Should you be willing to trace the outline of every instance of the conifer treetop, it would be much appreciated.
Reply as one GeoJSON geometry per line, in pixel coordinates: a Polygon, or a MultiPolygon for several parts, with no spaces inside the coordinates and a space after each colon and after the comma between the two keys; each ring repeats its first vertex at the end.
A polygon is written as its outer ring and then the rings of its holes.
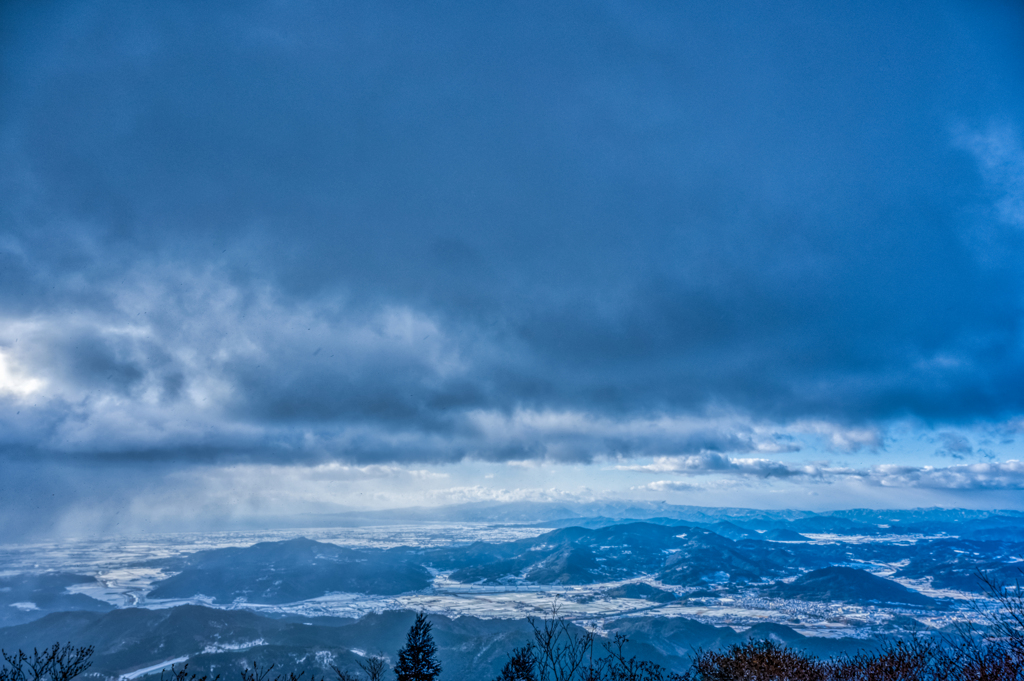
{"type": "Polygon", "coordinates": [[[435,681],[442,670],[441,665],[436,656],[437,647],[433,640],[431,633],[432,625],[428,622],[424,613],[420,611],[408,633],[406,645],[398,653],[398,660],[394,670],[398,681],[435,681]]]}

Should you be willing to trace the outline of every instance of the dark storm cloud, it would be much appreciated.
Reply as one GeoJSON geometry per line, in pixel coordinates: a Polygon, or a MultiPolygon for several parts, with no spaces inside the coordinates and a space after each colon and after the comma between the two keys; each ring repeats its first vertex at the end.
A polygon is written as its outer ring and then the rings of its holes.
{"type": "Polygon", "coordinates": [[[1024,409],[1024,358],[1021,351],[1024,59],[1020,8],[996,3],[750,5],[598,3],[400,3],[218,4],[84,2],[4,4],[0,44],[0,304],[6,324],[0,346],[11,367],[46,384],[12,402],[2,447],[157,458],[196,451],[275,459],[431,460],[551,458],[572,461],[619,455],[752,451],[751,422],[817,419],[862,427],[906,416],[949,422],[1004,419],[1024,409]],[[662,428],[643,420],[717,410],[742,415],[737,426],[662,428]],[[518,426],[524,414],[586,414],[575,430],[546,425],[518,426]]]}

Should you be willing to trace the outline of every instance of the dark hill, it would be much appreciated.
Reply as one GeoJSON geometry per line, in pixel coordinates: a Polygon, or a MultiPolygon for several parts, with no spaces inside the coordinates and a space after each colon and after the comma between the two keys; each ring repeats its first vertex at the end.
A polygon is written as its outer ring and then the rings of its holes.
{"type": "Polygon", "coordinates": [[[910,558],[909,564],[897,571],[896,576],[914,579],[930,578],[933,588],[952,589],[982,593],[987,589],[978,577],[979,573],[986,574],[998,583],[1012,584],[1022,578],[1021,564],[1008,562],[1005,556],[1018,556],[1024,554],[1024,544],[1007,545],[1002,542],[965,540],[954,538],[945,538],[922,544],[920,550],[910,558]]]}
{"type": "Polygon", "coordinates": [[[526,579],[532,582],[543,584],[586,584],[594,581],[594,576],[599,570],[600,564],[590,551],[570,546],[550,555],[528,570],[525,575],[526,579]]]}
{"type": "Polygon", "coordinates": [[[813,516],[790,521],[786,527],[791,530],[799,533],[853,535],[874,535],[887,533],[876,526],[840,517],[813,516]]]}
{"type": "Polygon", "coordinates": [[[804,574],[789,584],[778,583],[763,590],[764,595],[815,601],[841,601],[855,603],[875,602],[904,604],[922,606],[931,606],[935,604],[934,599],[907,588],[894,581],[873,575],[865,571],[847,567],[829,567],[804,574]]]}
{"type": "Polygon", "coordinates": [[[764,623],[755,625],[740,633],[729,627],[718,627],[682,617],[663,618],[659,617],[631,617],[613,622],[609,627],[609,631],[626,635],[632,642],[649,645],[668,657],[685,658],[698,649],[720,649],[749,640],[768,638],[817,656],[828,656],[843,652],[852,653],[862,650],[871,650],[877,647],[877,642],[854,639],[829,639],[803,636],[786,625],[764,623]]]}
{"type": "Polygon", "coordinates": [[[785,528],[779,528],[777,529],[767,531],[762,537],[763,539],[771,541],[809,541],[808,538],[796,532],[785,528]]]}
{"type": "Polygon", "coordinates": [[[299,538],[288,541],[259,543],[246,548],[229,548],[198,552],[186,558],[180,568],[180,573],[158,583],[148,595],[150,599],[190,598],[200,594],[214,598],[216,602],[227,603],[242,599],[247,602],[273,604],[294,602],[320,596],[330,592],[351,592],[389,595],[424,589],[431,584],[431,576],[425,568],[409,560],[408,555],[397,551],[359,550],[299,538]]]}
{"type": "Polygon", "coordinates": [[[678,599],[676,595],[668,591],[654,587],[642,582],[637,583],[630,583],[614,587],[603,592],[608,596],[615,598],[620,598],[643,599],[658,603],[663,603],[672,602],[678,599]]]}
{"type": "Polygon", "coordinates": [[[176,608],[157,610],[131,608],[116,610],[106,613],[56,613],[32,623],[2,630],[3,646],[8,649],[16,648],[31,649],[43,641],[72,641],[77,645],[92,645],[96,647],[93,671],[112,676],[202,650],[206,645],[239,643],[272,637],[287,628],[302,625],[286,624],[242,610],[219,610],[196,606],[182,606],[176,608]]]}
{"type": "MultiPolygon", "coordinates": [[[[283,672],[303,670],[318,677],[332,678],[331,661],[344,670],[358,673],[356,650],[388,655],[393,662],[396,651],[404,644],[415,613],[401,610],[370,614],[358,620],[339,621],[334,618],[308,618],[298,621],[271,618],[243,610],[222,610],[196,606],[183,606],[161,610],[127,609],[106,613],[59,613],[28,624],[0,629],[0,645],[8,649],[30,649],[41,641],[72,641],[78,645],[96,645],[92,673],[109,678],[188,656],[189,673],[220,675],[225,680],[237,679],[238,670],[255,661],[266,667],[273,663],[283,672]]],[[[783,625],[759,625],[739,634],[729,627],[718,627],[682,618],[647,618],[626,618],[611,623],[609,631],[624,633],[630,640],[625,652],[682,671],[688,665],[686,659],[696,648],[715,649],[756,636],[767,635],[817,654],[843,649],[852,653],[866,644],[862,641],[805,638],[783,625]]],[[[445,666],[444,679],[492,679],[507,659],[507,653],[533,639],[528,621],[430,615],[439,656],[445,666]]],[[[159,680],[159,670],[145,679],[159,680]]],[[[584,631],[570,624],[576,634],[584,631]]]]}
{"type": "Polygon", "coordinates": [[[38,619],[52,612],[63,611],[76,611],[105,612],[111,610],[113,606],[85,595],[69,593],[67,587],[80,584],[95,583],[95,578],[90,576],[55,572],[39,574],[17,574],[0,577],[0,627],[16,625],[38,619]]]}
{"type": "Polygon", "coordinates": [[[706,529],[637,522],[613,525],[591,530],[575,527],[560,529],[536,537],[498,545],[472,547],[476,560],[471,563],[464,562],[458,551],[447,549],[425,553],[436,568],[458,560],[458,568],[450,575],[453,580],[465,583],[499,583],[522,579],[539,584],[579,584],[630,579],[643,575],[655,575],[666,584],[694,586],[720,581],[747,582],[783,574],[786,568],[800,564],[803,558],[792,551],[758,540],[745,539],[742,545],[706,529]]]}
{"type": "MultiPolygon", "coordinates": [[[[677,536],[692,529],[641,523],[627,523],[592,529],[573,527],[556,530],[533,538],[493,546],[493,558],[489,561],[481,550],[477,550],[478,560],[455,571],[450,578],[467,584],[477,582],[494,583],[523,576],[528,581],[543,584],[581,584],[632,578],[644,573],[656,572],[663,566],[667,552],[681,543],[677,536]]],[[[438,562],[444,561],[451,552],[446,550],[430,554],[439,558],[438,562]]]]}
{"type": "Polygon", "coordinates": [[[758,532],[746,529],[728,521],[721,521],[713,524],[702,526],[719,535],[735,541],[743,539],[758,539],[762,538],[758,532]]]}

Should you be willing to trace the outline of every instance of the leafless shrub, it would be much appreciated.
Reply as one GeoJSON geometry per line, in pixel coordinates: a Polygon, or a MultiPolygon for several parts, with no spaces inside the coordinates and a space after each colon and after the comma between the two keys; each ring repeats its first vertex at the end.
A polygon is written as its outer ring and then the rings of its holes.
{"type": "MultiPolygon", "coordinates": [[[[161,681],[208,681],[207,674],[199,677],[195,674],[189,676],[187,671],[188,665],[186,664],[180,669],[176,669],[172,664],[169,677],[165,680],[165,674],[166,670],[161,670],[161,681]]],[[[221,677],[218,675],[209,680],[210,681],[216,681],[221,677]]]]}
{"type": "Polygon", "coordinates": [[[595,633],[575,626],[567,618],[559,616],[557,605],[552,608],[551,616],[543,619],[528,618],[534,634],[534,642],[525,648],[517,649],[496,681],[682,681],[684,677],[671,673],[652,661],[638,659],[634,656],[627,658],[623,649],[628,639],[619,633],[612,641],[603,644],[606,654],[596,658],[594,654],[595,633]]]}
{"type": "Polygon", "coordinates": [[[354,674],[346,670],[342,670],[336,666],[332,665],[332,668],[335,672],[337,676],[337,681],[359,681],[358,677],[354,674]]]}
{"type": "Polygon", "coordinates": [[[983,615],[989,627],[989,638],[999,643],[1004,653],[1013,657],[1019,661],[1024,661],[1024,593],[1020,578],[1017,578],[1012,586],[995,580],[988,574],[978,572],[978,578],[984,585],[989,596],[996,601],[999,607],[995,610],[984,611],[983,615]]]}
{"type": "Polygon", "coordinates": [[[685,677],[688,681],[826,681],[829,668],[816,658],[777,644],[771,640],[765,639],[732,646],[724,652],[698,651],[691,668],[685,677]]]}
{"type": "Polygon", "coordinates": [[[15,654],[0,650],[5,665],[0,670],[0,681],[69,681],[89,668],[94,650],[92,646],[76,647],[68,643],[62,646],[57,642],[52,646],[43,650],[33,649],[31,656],[20,650],[15,654]]]}
{"type": "MultiPolygon", "coordinates": [[[[366,675],[369,681],[384,681],[388,666],[384,657],[380,655],[376,655],[365,658],[367,660],[356,662],[366,675]]],[[[349,672],[341,670],[338,667],[331,665],[338,677],[338,681],[358,681],[357,677],[349,672]]]]}
{"type": "Polygon", "coordinates": [[[684,679],[675,673],[669,672],[659,665],[649,660],[639,660],[634,656],[626,658],[623,648],[628,641],[627,637],[621,634],[616,634],[612,641],[603,643],[607,656],[601,660],[602,674],[599,678],[605,681],[674,681],[684,679]]]}
{"type": "MultiPolygon", "coordinates": [[[[272,664],[268,667],[264,668],[258,662],[252,662],[252,669],[242,669],[240,673],[242,681],[268,681],[269,676],[276,665],[272,664]]],[[[303,671],[296,675],[294,672],[289,672],[287,676],[279,674],[270,679],[269,681],[300,681],[307,672],[303,671]]],[[[317,681],[317,679],[312,675],[308,681],[317,681]]],[[[175,681],[184,681],[180,679],[175,681]]],[[[319,681],[323,681],[322,677],[319,681]]]]}
{"type": "Polygon", "coordinates": [[[532,617],[527,619],[533,631],[535,640],[537,676],[538,681],[575,681],[592,657],[594,634],[575,626],[566,618],[559,615],[557,604],[552,607],[551,617],[539,619],[532,617]]]}
{"type": "Polygon", "coordinates": [[[831,681],[943,681],[953,678],[949,676],[949,669],[943,660],[944,651],[940,644],[935,641],[916,636],[908,640],[899,640],[886,642],[880,651],[873,653],[861,653],[852,657],[840,656],[824,664],[825,678],[831,681]]]}

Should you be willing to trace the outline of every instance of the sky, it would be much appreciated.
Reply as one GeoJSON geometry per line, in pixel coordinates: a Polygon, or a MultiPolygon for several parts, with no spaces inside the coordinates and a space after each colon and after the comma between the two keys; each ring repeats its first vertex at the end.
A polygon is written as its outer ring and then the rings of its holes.
{"type": "Polygon", "coordinates": [[[810,509],[933,506],[1024,509],[1024,7],[1015,2],[680,2],[600,0],[533,1],[137,2],[35,0],[0,4],[0,512],[4,542],[62,534],[212,528],[291,515],[486,501],[642,500],[686,504],[810,509]]]}

